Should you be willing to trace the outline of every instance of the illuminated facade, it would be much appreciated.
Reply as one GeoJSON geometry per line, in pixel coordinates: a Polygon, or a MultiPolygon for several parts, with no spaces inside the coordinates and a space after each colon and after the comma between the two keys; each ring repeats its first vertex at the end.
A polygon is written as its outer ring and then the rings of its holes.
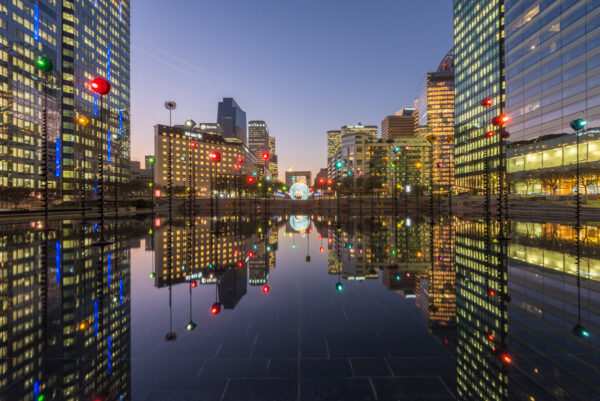
{"type": "MultiPolygon", "coordinates": [[[[514,193],[522,195],[571,195],[575,193],[576,178],[577,147],[575,134],[568,135],[564,134],[537,138],[533,140],[512,143],[507,152],[507,169],[514,193]]],[[[579,139],[579,150],[580,174],[582,185],[582,194],[587,195],[600,194],[600,176],[598,172],[600,168],[600,134],[597,129],[585,130],[579,139]]]]}
{"type": "Polygon", "coordinates": [[[491,122],[492,118],[502,113],[505,101],[504,88],[504,0],[454,0],[455,94],[455,183],[458,190],[476,192],[485,189],[484,177],[486,154],[492,169],[498,164],[498,146],[492,146],[492,141],[485,137],[485,133],[493,129],[491,122]],[[486,98],[490,98],[494,101],[491,107],[485,108],[480,103],[486,98]]]}
{"type": "Polygon", "coordinates": [[[269,130],[267,124],[263,121],[254,120],[256,121],[248,121],[248,146],[250,150],[254,153],[257,158],[260,158],[262,153],[269,151],[269,130]]]}
{"type": "Polygon", "coordinates": [[[437,190],[442,191],[454,185],[454,101],[455,97],[454,78],[454,54],[451,50],[441,62],[436,72],[428,73],[420,85],[420,94],[414,103],[418,116],[418,122],[417,135],[424,138],[432,138],[432,144],[433,180],[437,190]]]}
{"type": "Polygon", "coordinates": [[[341,131],[331,130],[333,131],[327,131],[327,160],[328,162],[334,158],[335,158],[336,152],[340,149],[341,143],[341,131]]]}
{"type": "Polygon", "coordinates": [[[130,61],[129,0],[114,2],[52,0],[45,2],[14,2],[2,6],[0,12],[7,16],[0,28],[0,54],[7,65],[0,72],[0,98],[2,113],[0,132],[0,186],[25,187],[37,192],[43,185],[41,160],[42,111],[45,98],[48,112],[48,135],[50,139],[50,186],[57,199],[72,200],[94,190],[91,183],[97,176],[99,154],[104,155],[106,163],[105,173],[109,181],[128,179],[130,152],[129,125],[130,95],[130,61]],[[103,107],[104,128],[100,123],[100,101],[89,87],[89,82],[96,77],[105,78],[112,86],[112,92],[104,98],[103,107]],[[34,60],[41,56],[49,57],[55,69],[46,75],[34,67],[34,60]],[[77,116],[89,117],[90,123],[86,128],[76,125],[77,116]]]}
{"type": "Polygon", "coordinates": [[[166,188],[169,182],[169,153],[171,162],[172,186],[182,188],[189,187],[191,167],[195,166],[195,177],[196,183],[193,185],[200,196],[205,196],[209,194],[211,185],[211,177],[215,177],[216,189],[221,190],[235,190],[235,180],[241,180],[255,171],[256,158],[245,145],[238,141],[225,139],[221,136],[193,130],[159,125],[155,125],[155,132],[155,181],[157,185],[166,188]],[[220,152],[220,161],[216,163],[209,160],[209,154],[212,150],[220,152]],[[244,159],[241,165],[237,162],[240,156],[244,159]]]}
{"type": "Polygon", "coordinates": [[[270,159],[268,164],[268,168],[275,179],[278,179],[278,158],[276,152],[276,138],[272,136],[269,136],[268,141],[269,141],[269,145],[268,150],[270,155],[270,159]]]}
{"type": "MultiPolygon", "coordinates": [[[[366,172],[368,177],[373,180],[372,186],[374,190],[388,196],[398,195],[399,191],[407,190],[414,192],[428,188],[430,173],[430,152],[431,144],[425,139],[412,136],[394,138],[393,142],[380,141],[368,143],[366,147],[366,172]]],[[[363,175],[358,171],[358,176],[363,175]]]]}

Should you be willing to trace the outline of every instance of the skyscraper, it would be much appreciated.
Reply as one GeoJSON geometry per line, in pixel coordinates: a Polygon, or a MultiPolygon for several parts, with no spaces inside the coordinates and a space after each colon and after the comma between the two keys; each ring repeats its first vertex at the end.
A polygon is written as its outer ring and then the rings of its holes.
{"type": "Polygon", "coordinates": [[[392,116],[386,116],[381,124],[382,139],[387,140],[400,136],[415,135],[415,118],[414,114],[415,110],[413,107],[405,107],[398,111],[392,116]]]}
{"type": "Polygon", "coordinates": [[[433,172],[434,186],[437,191],[446,190],[454,184],[454,91],[454,54],[451,50],[443,59],[435,72],[427,73],[421,84],[419,97],[415,101],[415,107],[418,118],[417,130],[416,134],[421,137],[432,139],[433,172]]]}
{"type": "Polygon", "coordinates": [[[336,153],[341,147],[341,131],[337,130],[327,131],[327,162],[329,163],[330,160],[335,157],[336,153]]]}
{"type": "Polygon", "coordinates": [[[504,30],[504,0],[454,0],[454,32],[456,97],[455,102],[455,168],[456,186],[462,191],[480,191],[484,189],[485,159],[489,160],[490,167],[494,168],[498,162],[498,147],[491,147],[492,139],[486,137],[485,133],[493,130],[491,119],[503,112],[505,99],[504,92],[504,48],[503,44],[504,30]],[[481,102],[487,98],[492,99],[491,107],[484,107],[481,102]]]}
{"type": "Polygon", "coordinates": [[[269,130],[267,124],[263,121],[255,120],[248,122],[248,146],[253,153],[259,158],[263,152],[269,152],[269,130]]]}
{"type": "Polygon", "coordinates": [[[223,137],[228,138],[235,138],[246,144],[247,144],[246,114],[236,102],[233,98],[224,98],[218,105],[218,111],[217,122],[221,127],[223,133],[223,137]]]}
{"type": "Polygon", "coordinates": [[[51,151],[49,187],[53,193],[56,188],[56,197],[68,200],[79,198],[86,192],[91,192],[93,187],[90,183],[97,173],[98,155],[102,154],[107,164],[105,173],[112,182],[116,175],[121,181],[128,178],[130,143],[129,135],[130,41],[130,1],[82,3],[69,0],[60,2],[14,2],[4,5],[5,23],[0,25],[0,52],[7,68],[0,70],[0,101],[3,112],[0,128],[0,136],[6,145],[0,146],[0,186],[32,188],[32,193],[41,190],[43,184],[41,159],[42,151],[43,107],[47,108],[47,129],[51,151]],[[89,86],[90,79],[101,77],[110,82],[113,90],[100,101],[89,86]],[[43,56],[49,58],[55,68],[45,74],[34,67],[35,60],[43,56]],[[86,128],[75,122],[81,116],[88,118],[90,123],[86,128]],[[104,122],[102,129],[99,118],[102,114],[104,122]]]}
{"type": "Polygon", "coordinates": [[[269,136],[268,141],[269,139],[269,150],[268,150],[270,154],[269,166],[268,167],[272,174],[275,179],[277,179],[278,175],[278,158],[276,152],[276,138],[272,136],[269,136]]]}

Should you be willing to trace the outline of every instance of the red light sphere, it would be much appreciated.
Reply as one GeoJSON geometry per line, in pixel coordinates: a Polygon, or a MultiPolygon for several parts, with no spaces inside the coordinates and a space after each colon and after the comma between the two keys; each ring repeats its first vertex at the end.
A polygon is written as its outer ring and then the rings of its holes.
{"type": "Polygon", "coordinates": [[[244,262],[240,261],[237,263],[238,268],[242,268],[243,267],[243,263],[244,262]]]}
{"type": "Polygon", "coordinates": [[[327,183],[328,185],[332,185],[333,184],[333,180],[329,179],[328,178],[327,183]]]}
{"type": "Polygon", "coordinates": [[[221,159],[221,155],[219,152],[215,151],[211,151],[209,154],[209,160],[213,162],[218,163],[221,159]]]}
{"type": "Polygon", "coordinates": [[[320,178],[318,181],[319,184],[322,185],[325,183],[325,179],[324,178],[320,178]]]}
{"type": "Polygon", "coordinates": [[[238,251],[237,249],[233,251],[233,253],[236,257],[239,253],[239,249],[238,251]]]}
{"type": "Polygon", "coordinates": [[[238,170],[239,169],[239,165],[235,164],[234,163],[233,168],[234,170],[238,170]]]}
{"type": "Polygon", "coordinates": [[[197,142],[193,141],[191,142],[190,143],[190,148],[194,149],[197,148],[197,142]]]}
{"type": "Polygon", "coordinates": [[[493,131],[489,131],[485,133],[485,136],[488,138],[490,138],[494,136],[494,132],[493,131]]]}
{"type": "Polygon", "coordinates": [[[320,247],[319,250],[322,254],[324,251],[324,247],[320,247]]]}
{"type": "Polygon", "coordinates": [[[216,315],[220,313],[221,309],[221,304],[217,302],[213,304],[211,308],[211,313],[212,315],[216,315]]]}
{"type": "Polygon", "coordinates": [[[263,160],[267,161],[268,159],[269,161],[270,156],[268,152],[263,152],[261,156],[263,160]]]}
{"type": "Polygon", "coordinates": [[[492,125],[497,126],[502,126],[509,122],[510,121],[510,117],[509,116],[505,114],[500,114],[502,115],[497,116],[492,119],[492,125]]]}
{"type": "Polygon", "coordinates": [[[512,359],[510,355],[506,354],[503,354],[501,360],[505,363],[510,364],[512,363],[512,359]]]}
{"type": "Polygon", "coordinates": [[[254,177],[251,176],[247,178],[247,182],[250,184],[254,183],[255,180],[254,177]]]}
{"type": "Polygon", "coordinates": [[[241,165],[242,163],[243,165],[244,159],[244,158],[240,156],[240,157],[237,158],[237,163],[241,165]]]}
{"type": "Polygon", "coordinates": [[[493,100],[490,98],[486,98],[482,100],[481,105],[485,107],[489,107],[493,104],[493,100]]]}
{"type": "Polygon", "coordinates": [[[90,86],[92,90],[93,91],[100,95],[106,95],[110,93],[111,87],[110,83],[104,79],[99,77],[91,81],[90,86]]]}
{"type": "Polygon", "coordinates": [[[254,252],[250,251],[249,250],[248,255],[251,259],[254,255],[254,252]]]}
{"type": "Polygon", "coordinates": [[[191,280],[191,286],[192,288],[196,288],[197,287],[197,283],[194,279],[192,282],[191,280]]]}
{"type": "Polygon", "coordinates": [[[488,290],[488,295],[492,297],[494,297],[496,293],[495,292],[493,289],[489,289],[491,290],[488,290]]]}
{"type": "Polygon", "coordinates": [[[269,293],[270,291],[270,287],[268,285],[264,285],[262,289],[262,292],[265,293],[269,293]]]}

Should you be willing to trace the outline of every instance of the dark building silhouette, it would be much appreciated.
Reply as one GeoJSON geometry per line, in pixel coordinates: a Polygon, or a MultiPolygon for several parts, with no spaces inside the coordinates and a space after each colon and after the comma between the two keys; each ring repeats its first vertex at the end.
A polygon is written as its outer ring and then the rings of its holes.
{"type": "Polygon", "coordinates": [[[223,100],[219,103],[217,121],[220,124],[224,138],[233,138],[238,139],[245,144],[247,143],[247,137],[246,114],[236,102],[233,98],[223,98],[223,100]]]}

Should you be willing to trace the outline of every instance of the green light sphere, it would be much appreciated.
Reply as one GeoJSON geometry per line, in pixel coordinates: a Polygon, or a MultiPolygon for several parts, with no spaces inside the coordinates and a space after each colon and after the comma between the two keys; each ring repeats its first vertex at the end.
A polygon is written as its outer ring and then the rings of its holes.
{"type": "Polygon", "coordinates": [[[38,58],[35,60],[36,67],[45,72],[50,72],[53,68],[53,64],[49,58],[43,56],[38,58]]]}

